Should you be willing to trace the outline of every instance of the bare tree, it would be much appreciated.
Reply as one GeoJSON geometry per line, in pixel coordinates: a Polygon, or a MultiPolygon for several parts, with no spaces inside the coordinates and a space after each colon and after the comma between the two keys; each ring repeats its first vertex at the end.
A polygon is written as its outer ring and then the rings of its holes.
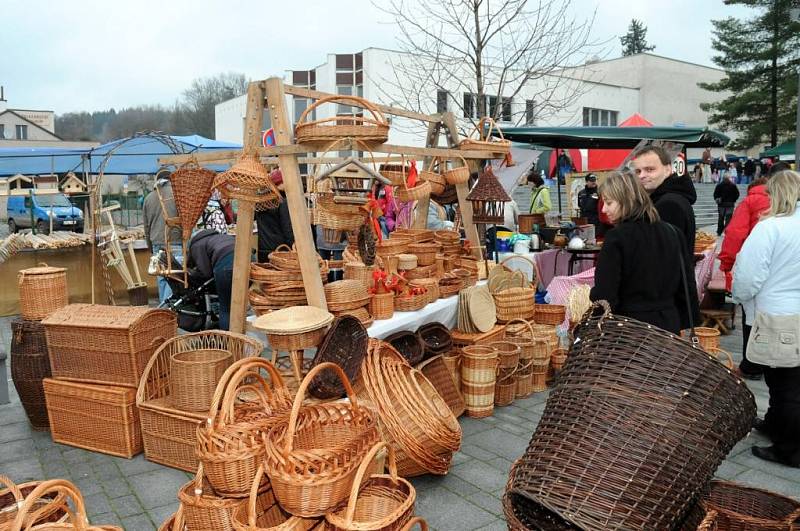
{"type": "Polygon", "coordinates": [[[215,114],[215,105],[246,93],[248,81],[244,74],[238,73],[223,73],[210,78],[195,79],[190,87],[183,92],[183,99],[182,106],[176,118],[183,123],[178,124],[182,128],[210,138],[214,138],[215,114]]]}
{"type": "Polygon", "coordinates": [[[385,95],[393,98],[402,97],[404,105],[419,112],[435,113],[438,90],[450,93],[448,106],[474,125],[478,117],[509,118],[519,124],[550,117],[569,106],[581,93],[580,70],[575,68],[597,52],[599,44],[590,40],[594,14],[580,21],[570,14],[570,0],[506,0],[492,2],[488,0],[391,0],[373,4],[392,18],[401,33],[398,42],[401,53],[391,59],[394,72],[390,79],[383,79],[385,95]],[[521,92],[531,104],[512,102],[521,92]]]}

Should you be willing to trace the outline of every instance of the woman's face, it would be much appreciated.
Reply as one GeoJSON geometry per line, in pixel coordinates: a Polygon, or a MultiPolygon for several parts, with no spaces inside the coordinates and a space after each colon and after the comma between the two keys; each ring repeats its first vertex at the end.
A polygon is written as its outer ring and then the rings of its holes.
{"type": "Polygon", "coordinates": [[[604,214],[608,216],[612,223],[616,224],[619,222],[620,212],[620,206],[618,202],[612,199],[608,198],[603,198],[603,205],[602,210],[604,214]]]}

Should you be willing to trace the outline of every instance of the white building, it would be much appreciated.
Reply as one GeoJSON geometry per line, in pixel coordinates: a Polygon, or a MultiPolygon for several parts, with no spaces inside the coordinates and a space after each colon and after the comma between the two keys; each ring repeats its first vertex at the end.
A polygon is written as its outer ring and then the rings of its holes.
{"type": "MultiPolygon", "coordinates": [[[[723,96],[699,88],[697,82],[716,82],[725,75],[722,70],[646,53],[591,63],[531,82],[512,98],[487,96],[489,106],[501,105],[500,125],[570,126],[579,125],[591,126],[616,125],[637,112],[656,125],[707,126],[708,114],[700,109],[700,103],[716,101],[723,96]],[[568,102],[561,110],[549,112],[539,99],[543,98],[568,102]]],[[[406,107],[404,94],[396,87],[395,67],[401,58],[400,52],[377,48],[368,48],[356,54],[328,54],[324,63],[308,70],[290,70],[284,74],[285,83],[337,94],[357,95],[382,104],[406,107]]],[[[433,89],[421,101],[421,112],[432,113],[449,110],[457,114],[463,131],[469,131],[478,116],[474,95],[464,91],[460,82],[452,82],[446,91],[433,89]]],[[[247,97],[241,96],[215,106],[216,140],[242,142],[247,97]]],[[[424,130],[416,121],[394,117],[389,141],[393,143],[419,145],[424,141],[424,130]]],[[[316,119],[351,112],[348,107],[329,105],[316,111],[316,119]]],[[[288,97],[295,122],[310,102],[306,99],[288,97]]],[[[461,79],[470,79],[467,73],[461,79]]]]}

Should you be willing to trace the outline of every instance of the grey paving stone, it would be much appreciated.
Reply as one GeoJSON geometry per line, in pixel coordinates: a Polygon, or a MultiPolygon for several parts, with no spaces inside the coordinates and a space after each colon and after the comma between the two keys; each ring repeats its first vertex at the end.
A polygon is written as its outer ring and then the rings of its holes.
{"type": "Polygon", "coordinates": [[[178,508],[179,504],[176,500],[174,503],[160,507],[154,508],[147,511],[147,513],[151,520],[158,526],[159,526],[175,513],[178,508]]]}
{"type": "Polygon", "coordinates": [[[489,512],[502,517],[503,514],[501,498],[491,494],[481,491],[479,491],[467,497],[468,500],[476,505],[489,512]]]}
{"type": "Polygon", "coordinates": [[[90,474],[77,478],[73,477],[74,482],[84,496],[100,493],[103,493],[103,489],[99,479],[90,474]]]}
{"type": "Polygon", "coordinates": [[[733,480],[741,473],[746,470],[746,467],[735,462],[731,460],[725,460],[720,466],[717,470],[715,474],[716,477],[727,480],[733,480]]]}
{"type": "Polygon", "coordinates": [[[146,460],[142,454],[130,459],[121,459],[117,461],[117,465],[122,475],[128,477],[147,472],[156,471],[164,468],[163,466],[146,460]]]}
{"type": "Polygon", "coordinates": [[[111,503],[107,497],[103,492],[88,495],[81,490],[86,507],[87,513],[91,520],[93,516],[114,511],[111,503]]]}
{"type": "Polygon", "coordinates": [[[40,450],[52,447],[52,439],[49,431],[32,431],[30,438],[36,448],[40,450]]]}
{"type": "Polygon", "coordinates": [[[481,460],[486,461],[493,459],[498,456],[493,453],[485,449],[470,442],[470,444],[463,444],[460,451],[470,457],[481,460]]]}
{"type": "Polygon", "coordinates": [[[127,531],[152,531],[157,528],[146,513],[133,516],[127,517],[122,519],[122,526],[127,531]]]}
{"type": "Polygon", "coordinates": [[[505,422],[496,426],[500,429],[517,436],[530,438],[535,429],[536,424],[525,419],[523,423],[517,423],[505,422]]]}
{"type": "Polygon", "coordinates": [[[432,528],[439,530],[474,530],[489,524],[496,520],[496,516],[489,512],[484,510],[455,494],[443,488],[435,488],[426,493],[426,495],[418,499],[416,513],[424,517],[432,528]]]}
{"type": "Polygon", "coordinates": [[[131,488],[126,479],[120,476],[116,476],[118,477],[101,480],[103,490],[109,498],[118,498],[132,493],[131,488]]]}
{"type": "Polygon", "coordinates": [[[473,458],[464,453],[459,451],[454,454],[451,462],[451,466],[455,466],[462,463],[467,462],[473,458]]]}
{"type": "Polygon", "coordinates": [[[480,531],[506,531],[508,528],[506,522],[502,519],[498,519],[486,526],[480,528],[480,531]]]}
{"type": "Polygon", "coordinates": [[[163,467],[158,467],[160,469],[139,474],[127,478],[145,508],[149,509],[166,505],[177,499],[176,496],[179,489],[186,481],[186,474],[180,471],[163,467]]]}
{"type": "Polygon", "coordinates": [[[477,461],[472,463],[466,463],[452,469],[450,473],[457,476],[474,485],[486,492],[491,492],[504,487],[506,479],[503,474],[499,473],[498,469],[486,463],[477,461]]]}
{"type": "MultiPolygon", "coordinates": [[[[24,410],[19,403],[18,399],[6,405],[0,406],[0,426],[3,426],[20,422],[27,422],[27,417],[24,412],[24,410]]],[[[14,386],[9,386],[9,391],[11,392],[14,386]]]]}
{"type": "Polygon", "coordinates": [[[470,439],[470,444],[475,444],[486,450],[511,460],[515,460],[522,455],[527,446],[529,441],[529,437],[524,438],[505,432],[496,430],[492,430],[477,434],[470,439]]]}
{"type": "MultiPolygon", "coordinates": [[[[2,451],[0,451],[0,464],[11,463],[29,458],[31,450],[31,443],[27,439],[7,442],[2,444],[2,451]]],[[[4,425],[0,419],[0,426],[4,425]]]]}
{"type": "Polygon", "coordinates": [[[473,434],[481,432],[491,428],[492,427],[490,424],[483,422],[479,419],[470,418],[463,415],[459,420],[462,430],[463,437],[467,437],[473,434]]]}
{"type": "Polygon", "coordinates": [[[503,474],[507,476],[514,462],[503,457],[499,457],[488,462],[489,465],[498,470],[503,474]]]}
{"type": "Polygon", "coordinates": [[[43,472],[44,476],[48,478],[70,478],[68,466],[63,461],[57,460],[50,460],[46,458],[41,459],[43,472]]]}
{"type": "Polygon", "coordinates": [[[17,483],[41,479],[46,476],[39,460],[34,457],[24,459],[4,463],[0,468],[3,474],[7,476],[17,483]]]}
{"type": "MultiPolygon", "coordinates": [[[[464,498],[479,491],[478,487],[466,481],[460,477],[451,470],[451,472],[444,476],[440,476],[438,479],[438,487],[442,487],[464,498]]],[[[470,466],[466,464],[462,466],[470,466]]]]}
{"type": "Polygon", "coordinates": [[[3,443],[11,441],[24,440],[30,440],[33,434],[29,422],[25,421],[23,422],[17,422],[7,425],[3,425],[2,430],[0,430],[0,443],[3,443]]]}
{"type": "Polygon", "coordinates": [[[140,514],[144,512],[144,508],[135,495],[129,495],[114,499],[110,502],[114,512],[122,518],[140,514]]]}
{"type": "Polygon", "coordinates": [[[90,522],[95,525],[114,525],[119,526],[121,525],[121,521],[117,515],[111,512],[99,514],[91,517],[90,522]]]}
{"type": "Polygon", "coordinates": [[[800,469],[789,467],[774,463],[769,462],[756,457],[749,451],[745,451],[732,458],[731,461],[744,467],[751,470],[763,472],[771,476],[800,484],[800,469]]]}
{"type": "Polygon", "coordinates": [[[62,454],[65,461],[73,465],[80,463],[85,463],[89,461],[93,453],[89,451],[79,448],[70,448],[70,449],[63,451],[62,454]]]}

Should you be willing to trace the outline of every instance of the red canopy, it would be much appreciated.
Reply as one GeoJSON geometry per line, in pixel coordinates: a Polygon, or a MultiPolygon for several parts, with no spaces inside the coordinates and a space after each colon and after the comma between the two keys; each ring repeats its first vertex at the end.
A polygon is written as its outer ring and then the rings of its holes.
{"type": "MultiPolygon", "coordinates": [[[[618,168],[632,150],[622,149],[611,149],[605,150],[593,149],[588,151],[588,166],[587,171],[609,170],[618,168]]],[[[638,113],[634,114],[619,124],[619,127],[651,127],[655,125],[638,113]]]]}

